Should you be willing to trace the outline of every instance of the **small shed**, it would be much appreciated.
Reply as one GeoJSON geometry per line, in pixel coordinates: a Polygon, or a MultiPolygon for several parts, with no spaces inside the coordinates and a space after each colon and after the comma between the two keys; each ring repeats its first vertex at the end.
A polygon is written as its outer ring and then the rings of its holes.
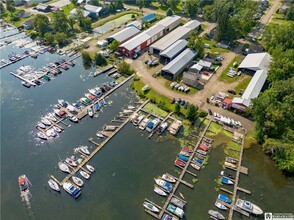
{"type": "Polygon", "coordinates": [[[142,21],[149,22],[150,23],[156,20],[156,15],[153,13],[149,13],[151,14],[148,14],[142,17],[141,18],[142,21]]]}
{"type": "Polygon", "coordinates": [[[194,73],[198,73],[202,70],[203,66],[198,63],[195,64],[189,68],[189,71],[194,73]]]}
{"type": "Polygon", "coordinates": [[[101,14],[103,10],[103,8],[101,7],[96,6],[92,5],[86,4],[84,7],[85,10],[91,13],[88,15],[93,18],[98,18],[101,14]]]}
{"type": "Polygon", "coordinates": [[[45,4],[41,3],[36,6],[36,10],[46,13],[50,12],[51,10],[51,8],[52,6],[45,4]]]}
{"type": "Polygon", "coordinates": [[[198,64],[202,66],[204,68],[202,69],[208,70],[212,67],[212,63],[207,61],[201,60],[199,60],[198,64]]]}
{"type": "Polygon", "coordinates": [[[108,41],[106,40],[101,40],[97,42],[97,46],[103,49],[105,49],[108,45],[108,41]]]}
{"type": "Polygon", "coordinates": [[[183,83],[190,86],[195,87],[197,86],[199,78],[196,73],[190,72],[186,72],[185,74],[184,72],[183,79],[183,83]]]}
{"type": "MultiPolygon", "coordinates": [[[[70,15],[68,15],[72,18],[75,18],[77,11],[77,10],[75,7],[74,9],[70,11],[70,15]]],[[[82,10],[83,14],[84,17],[88,17],[90,14],[91,13],[85,10],[82,10]]]]}

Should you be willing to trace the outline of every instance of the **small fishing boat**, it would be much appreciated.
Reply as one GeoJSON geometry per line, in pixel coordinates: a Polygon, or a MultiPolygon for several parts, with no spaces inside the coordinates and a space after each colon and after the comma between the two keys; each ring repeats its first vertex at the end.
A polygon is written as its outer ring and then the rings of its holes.
{"type": "Polygon", "coordinates": [[[185,204],[186,203],[181,200],[175,197],[172,197],[171,201],[169,202],[172,204],[182,209],[184,208],[185,204]]]}
{"type": "Polygon", "coordinates": [[[205,156],[206,154],[207,156],[207,152],[204,151],[200,149],[199,148],[196,152],[205,156]]]}
{"type": "Polygon", "coordinates": [[[96,135],[98,138],[104,138],[104,135],[99,132],[97,132],[96,135]]]}
{"type": "Polygon", "coordinates": [[[40,132],[38,132],[37,135],[40,139],[47,140],[48,138],[44,133],[40,132]]]}
{"type": "Polygon", "coordinates": [[[228,167],[235,168],[236,168],[236,165],[233,164],[228,162],[224,162],[224,165],[228,167]]]}
{"type": "Polygon", "coordinates": [[[220,220],[224,220],[225,218],[222,214],[217,211],[211,210],[209,210],[208,213],[209,215],[215,218],[220,220]]]}
{"type": "Polygon", "coordinates": [[[227,207],[221,203],[216,201],[215,204],[216,207],[222,210],[227,210],[227,207]]]}
{"type": "Polygon", "coordinates": [[[136,126],[140,124],[144,118],[144,115],[140,115],[140,116],[133,120],[133,124],[136,126]]]}
{"type": "Polygon", "coordinates": [[[89,116],[92,117],[93,117],[94,114],[92,108],[90,106],[87,110],[89,116]]]}
{"type": "Polygon", "coordinates": [[[90,151],[89,151],[87,146],[80,146],[79,148],[81,151],[82,152],[85,154],[89,155],[90,153],[90,151]]]}
{"type": "Polygon", "coordinates": [[[81,193],[81,191],[76,187],[72,184],[68,182],[65,182],[63,185],[64,190],[69,193],[69,194],[75,198],[79,197],[81,193]]]}
{"type": "Polygon", "coordinates": [[[161,179],[154,179],[157,185],[168,191],[170,193],[172,190],[172,185],[168,182],[165,181],[161,179]]]}
{"type": "Polygon", "coordinates": [[[240,199],[237,199],[236,206],[250,213],[250,214],[259,215],[263,214],[263,212],[261,208],[254,204],[248,201],[240,199]]]}
{"type": "Polygon", "coordinates": [[[178,156],[179,159],[185,162],[189,161],[188,160],[188,158],[187,157],[180,154],[178,156]]]}
{"type": "Polygon", "coordinates": [[[50,126],[52,124],[47,118],[43,117],[41,120],[41,122],[45,125],[50,126]]]}
{"type": "Polygon", "coordinates": [[[55,131],[59,133],[63,132],[62,131],[59,127],[55,126],[52,127],[54,130],[55,131]]]}
{"type": "Polygon", "coordinates": [[[195,153],[196,157],[202,160],[206,157],[205,156],[201,154],[197,153],[196,154],[195,153]]]}
{"type": "Polygon", "coordinates": [[[159,209],[157,207],[150,203],[145,201],[143,204],[144,208],[145,208],[153,212],[158,213],[159,211],[159,209]]]}
{"type": "Polygon", "coordinates": [[[65,163],[61,162],[59,162],[58,165],[61,171],[62,170],[64,172],[70,173],[70,169],[69,168],[65,163]]]}
{"type": "Polygon", "coordinates": [[[221,177],[221,183],[229,185],[233,185],[235,183],[226,177],[221,177]]]}
{"type": "Polygon", "coordinates": [[[149,120],[150,119],[146,118],[143,120],[142,121],[139,125],[139,129],[141,130],[145,130],[146,127],[149,121],[149,120]]]}
{"type": "Polygon", "coordinates": [[[69,105],[68,104],[65,100],[61,99],[58,99],[58,104],[65,108],[69,105]]]}
{"type": "Polygon", "coordinates": [[[230,199],[224,195],[223,194],[219,194],[218,197],[218,199],[222,201],[230,204],[231,203],[231,199],[230,199]]]}
{"type": "Polygon", "coordinates": [[[182,147],[182,151],[188,152],[189,153],[193,153],[193,150],[187,147],[182,147]]]}
{"type": "Polygon", "coordinates": [[[180,151],[180,153],[179,154],[184,156],[189,157],[190,155],[191,154],[185,151],[180,151]]]}
{"type": "Polygon", "coordinates": [[[51,189],[52,188],[54,190],[58,192],[60,192],[60,189],[58,185],[54,180],[50,179],[49,178],[48,183],[51,189]]]}
{"type": "Polygon", "coordinates": [[[197,158],[193,158],[193,161],[197,164],[201,166],[203,165],[203,161],[197,158]]]}
{"type": "Polygon", "coordinates": [[[230,163],[235,164],[237,163],[237,160],[234,159],[229,157],[227,157],[226,156],[225,161],[230,163]]]}
{"type": "Polygon", "coordinates": [[[200,149],[204,151],[208,151],[208,148],[205,146],[201,144],[199,147],[200,149]]]}
{"type": "Polygon", "coordinates": [[[200,170],[202,168],[200,166],[194,163],[190,163],[191,167],[192,167],[197,170],[200,170]]]}
{"type": "Polygon", "coordinates": [[[84,171],[82,170],[79,171],[79,172],[81,176],[85,178],[85,179],[89,179],[90,177],[90,175],[84,171]]]}
{"type": "Polygon", "coordinates": [[[46,116],[47,118],[54,122],[57,122],[57,120],[53,115],[52,113],[48,113],[46,116]]]}
{"type": "Polygon", "coordinates": [[[168,127],[168,123],[166,122],[163,123],[159,126],[157,130],[157,134],[159,134],[159,135],[163,133],[164,133],[164,132],[167,128],[168,127]]]}
{"type": "Polygon", "coordinates": [[[167,181],[171,183],[175,183],[176,181],[176,179],[171,176],[167,174],[163,174],[161,178],[166,181],[167,181]]]}
{"type": "Polygon", "coordinates": [[[231,179],[234,179],[236,177],[234,175],[224,171],[221,171],[220,175],[221,174],[223,176],[227,177],[231,179]]]}
{"type": "Polygon", "coordinates": [[[25,176],[27,175],[22,175],[18,177],[18,183],[20,190],[21,191],[25,191],[27,190],[29,186],[29,182],[27,177],[25,176]]]}
{"type": "Polygon", "coordinates": [[[159,195],[162,196],[167,196],[167,193],[163,191],[163,190],[158,187],[154,187],[154,192],[159,195]]]}
{"type": "Polygon", "coordinates": [[[186,165],[184,162],[178,159],[176,160],[175,161],[175,165],[177,165],[183,167],[186,165]]]}
{"type": "Polygon", "coordinates": [[[51,128],[46,131],[46,135],[49,137],[56,137],[57,135],[57,134],[53,128],[51,128]]]}
{"type": "Polygon", "coordinates": [[[38,122],[36,126],[37,127],[42,128],[40,129],[45,129],[46,127],[42,122],[38,122]]]}
{"type": "Polygon", "coordinates": [[[183,218],[184,214],[184,211],[182,209],[171,204],[169,204],[167,208],[167,210],[174,214],[180,218],[183,218]]]}
{"type": "Polygon", "coordinates": [[[65,161],[68,165],[75,167],[78,166],[78,163],[72,159],[70,158],[66,158],[65,161]]]}
{"type": "Polygon", "coordinates": [[[95,103],[93,106],[93,107],[95,111],[95,112],[99,111],[100,107],[98,103],[95,103]]]}
{"type": "Polygon", "coordinates": [[[130,104],[127,108],[129,110],[133,110],[137,108],[134,106],[130,106],[130,104]]]}
{"type": "Polygon", "coordinates": [[[80,187],[81,187],[84,185],[84,181],[83,183],[82,179],[78,178],[80,177],[72,176],[72,179],[75,184],[80,187]]]}
{"type": "Polygon", "coordinates": [[[79,121],[78,118],[73,115],[69,117],[69,120],[75,123],[77,123],[79,121]]]}
{"type": "Polygon", "coordinates": [[[86,168],[91,172],[93,173],[95,170],[96,169],[92,166],[88,164],[86,164],[86,168]]]}

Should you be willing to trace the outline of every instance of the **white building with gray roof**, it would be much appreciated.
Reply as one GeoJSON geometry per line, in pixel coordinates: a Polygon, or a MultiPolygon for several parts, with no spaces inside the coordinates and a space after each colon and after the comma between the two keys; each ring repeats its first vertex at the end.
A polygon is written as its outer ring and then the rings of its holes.
{"type": "Polygon", "coordinates": [[[160,54],[160,58],[161,62],[166,63],[170,62],[172,60],[184,50],[186,49],[187,45],[188,42],[186,40],[182,39],[181,39],[177,41],[162,52],[160,54]]]}

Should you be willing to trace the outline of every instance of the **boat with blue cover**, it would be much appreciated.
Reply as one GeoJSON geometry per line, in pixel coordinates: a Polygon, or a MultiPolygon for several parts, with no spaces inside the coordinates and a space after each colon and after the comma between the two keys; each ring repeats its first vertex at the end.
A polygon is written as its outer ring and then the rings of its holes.
{"type": "Polygon", "coordinates": [[[96,103],[95,102],[94,107],[95,112],[98,111],[99,111],[100,107],[98,103],[96,103]]]}
{"type": "Polygon", "coordinates": [[[72,184],[68,182],[65,182],[63,185],[64,190],[69,193],[69,194],[75,198],[78,198],[80,196],[81,192],[79,189],[72,184]]]}
{"type": "Polygon", "coordinates": [[[157,185],[163,188],[169,192],[169,194],[172,190],[172,185],[168,182],[165,181],[161,179],[154,179],[157,185]]]}
{"type": "Polygon", "coordinates": [[[197,158],[193,158],[193,161],[197,164],[201,166],[204,164],[203,161],[197,158]]]}
{"type": "Polygon", "coordinates": [[[223,194],[219,194],[218,197],[219,200],[230,204],[231,203],[231,199],[230,199],[224,195],[223,194]]]}
{"type": "Polygon", "coordinates": [[[105,105],[105,101],[103,99],[99,101],[99,103],[101,107],[105,105]]]}
{"type": "Polygon", "coordinates": [[[188,158],[187,157],[180,154],[178,156],[179,159],[185,162],[189,161],[188,160],[188,158]]]}
{"type": "Polygon", "coordinates": [[[171,204],[169,204],[167,208],[167,210],[179,217],[182,218],[184,215],[184,211],[182,209],[175,206],[171,204]]]}
{"type": "Polygon", "coordinates": [[[226,177],[221,177],[221,181],[223,184],[232,185],[235,183],[226,177]]]}

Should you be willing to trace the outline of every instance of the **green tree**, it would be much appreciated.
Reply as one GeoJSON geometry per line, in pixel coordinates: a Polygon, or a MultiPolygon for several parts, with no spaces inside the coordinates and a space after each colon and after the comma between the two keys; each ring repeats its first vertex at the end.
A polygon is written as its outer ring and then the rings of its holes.
{"type": "Polygon", "coordinates": [[[132,19],[136,19],[136,15],[134,14],[132,14],[131,17],[132,19]]]}
{"type": "Polygon", "coordinates": [[[59,11],[61,12],[54,12],[53,15],[52,23],[54,31],[57,32],[67,32],[69,26],[68,22],[68,18],[67,17],[63,11],[59,11]]]}
{"type": "Polygon", "coordinates": [[[0,15],[3,16],[5,14],[6,10],[2,2],[0,2],[0,15]]]}
{"type": "Polygon", "coordinates": [[[294,21],[294,3],[292,3],[292,4],[288,10],[286,16],[287,20],[289,20],[294,21]]]}
{"type": "MultiPolygon", "coordinates": [[[[178,6],[179,1],[175,0],[167,0],[167,3],[169,7],[173,10],[176,10],[177,8],[177,4],[178,6]]],[[[192,0],[188,0],[190,1],[192,0]]],[[[188,2],[187,0],[186,2],[188,2]]]]}
{"type": "Polygon", "coordinates": [[[191,121],[194,121],[197,114],[197,110],[196,106],[191,104],[191,105],[188,106],[187,111],[187,119],[191,121]]]}
{"type": "Polygon", "coordinates": [[[124,7],[123,2],[121,0],[117,0],[115,3],[115,8],[118,9],[123,9],[124,7]]]}
{"type": "Polygon", "coordinates": [[[200,4],[199,0],[188,0],[190,1],[186,1],[185,4],[185,8],[189,16],[194,17],[196,16],[198,9],[200,5],[200,4]]]}
{"type": "Polygon", "coordinates": [[[203,56],[204,48],[204,43],[201,37],[198,36],[198,32],[197,31],[193,31],[190,36],[190,37],[188,41],[188,47],[198,52],[197,53],[198,57],[202,57],[203,56]]]}
{"type": "Polygon", "coordinates": [[[54,42],[55,38],[53,34],[48,32],[46,34],[45,32],[44,39],[47,45],[52,45],[54,42]]]}
{"type": "Polygon", "coordinates": [[[178,115],[179,115],[181,106],[180,105],[179,103],[176,103],[174,109],[174,113],[178,115]]]}
{"type": "Polygon", "coordinates": [[[16,11],[16,8],[13,6],[15,5],[13,1],[11,0],[6,0],[6,10],[8,10],[9,12],[13,12],[12,13],[16,11]]]}
{"type": "Polygon", "coordinates": [[[171,8],[168,8],[167,13],[166,11],[166,16],[172,16],[173,14],[173,12],[171,8]]]}
{"type": "Polygon", "coordinates": [[[88,3],[88,4],[96,6],[100,6],[101,4],[100,5],[99,0],[90,0],[88,3]]]}
{"type": "Polygon", "coordinates": [[[120,42],[116,40],[114,40],[114,42],[113,40],[109,46],[109,48],[112,52],[116,51],[120,44],[120,42]]]}
{"type": "Polygon", "coordinates": [[[100,66],[104,66],[107,65],[107,61],[105,57],[99,53],[98,52],[95,56],[95,61],[96,65],[100,66]]]}
{"type": "Polygon", "coordinates": [[[92,29],[91,25],[92,23],[91,19],[87,17],[88,18],[83,18],[83,20],[81,22],[80,26],[83,31],[88,31],[89,33],[92,29]]]}
{"type": "Polygon", "coordinates": [[[117,71],[120,73],[128,75],[132,75],[134,72],[131,67],[130,64],[129,64],[124,61],[123,61],[119,63],[117,67],[117,71]]]}
{"type": "Polygon", "coordinates": [[[93,65],[92,64],[92,60],[88,52],[84,51],[81,53],[83,64],[87,66],[93,65]]]}
{"type": "Polygon", "coordinates": [[[78,0],[70,0],[71,3],[75,6],[79,5],[77,4],[78,2],[78,0]]]}
{"type": "Polygon", "coordinates": [[[59,32],[55,34],[55,39],[57,43],[61,46],[65,45],[67,42],[67,36],[66,34],[62,32],[59,32]]]}
{"type": "Polygon", "coordinates": [[[74,18],[69,18],[68,21],[68,23],[71,28],[71,30],[74,30],[75,20],[74,18]]]}
{"type": "Polygon", "coordinates": [[[41,14],[37,14],[34,21],[33,25],[41,37],[43,37],[46,32],[48,31],[49,27],[49,20],[47,16],[41,14]]]}

